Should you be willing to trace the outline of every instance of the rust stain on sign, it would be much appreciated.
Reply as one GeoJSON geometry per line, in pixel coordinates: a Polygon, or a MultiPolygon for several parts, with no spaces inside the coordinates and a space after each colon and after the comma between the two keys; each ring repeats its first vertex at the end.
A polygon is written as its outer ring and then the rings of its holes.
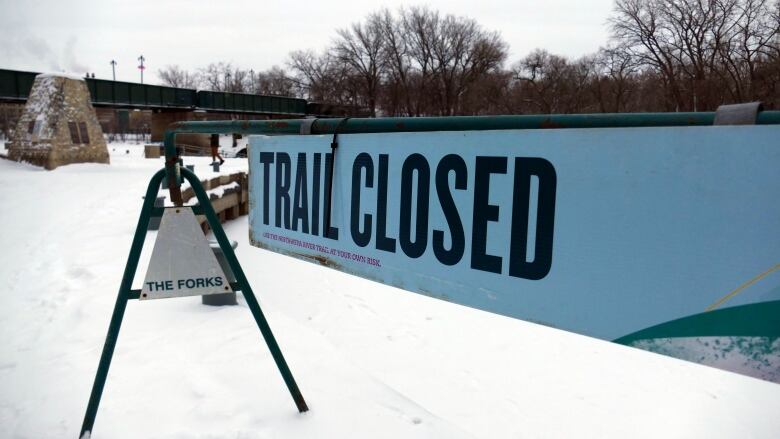
{"type": "Polygon", "coordinates": [[[316,263],[320,265],[338,270],[344,270],[343,266],[332,259],[324,255],[311,255],[275,247],[257,239],[254,234],[254,231],[250,227],[249,232],[250,243],[254,246],[270,251],[283,254],[307,261],[316,263]]]}
{"type": "Polygon", "coordinates": [[[554,122],[550,119],[548,118],[541,122],[540,127],[546,129],[560,128],[564,128],[564,125],[554,122]]]}
{"type": "Polygon", "coordinates": [[[279,121],[277,122],[268,122],[268,126],[272,129],[278,129],[285,128],[289,127],[289,123],[285,121],[279,121]]]}

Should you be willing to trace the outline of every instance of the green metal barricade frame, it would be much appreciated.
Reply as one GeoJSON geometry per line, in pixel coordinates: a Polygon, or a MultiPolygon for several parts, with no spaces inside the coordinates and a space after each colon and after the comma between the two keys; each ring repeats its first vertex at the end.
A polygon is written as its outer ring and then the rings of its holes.
{"type": "MultiPolygon", "coordinates": [[[[163,215],[163,208],[152,207],[161,183],[166,177],[172,202],[176,206],[183,206],[181,184],[184,178],[190,183],[200,205],[192,208],[196,214],[205,216],[236,277],[233,290],[242,292],[299,411],[304,413],[308,408],[220,223],[200,182],[193,172],[181,167],[175,144],[176,135],[180,133],[292,135],[451,131],[527,129],[610,128],[714,125],[716,113],[712,112],[688,113],[583,114],[567,115],[478,116],[399,118],[344,118],[247,121],[178,122],[171,125],[164,135],[165,168],[158,171],[150,180],[131,247],[85,416],[80,437],[92,431],[102,393],[128,300],[140,298],[140,290],[131,289],[150,218],[163,215]]],[[[780,125],[780,111],[757,112],[755,125],[780,125]]]]}
{"type": "MultiPolygon", "coordinates": [[[[140,290],[132,289],[132,285],[145,239],[150,218],[162,216],[165,208],[154,207],[153,203],[160,189],[161,183],[168,173],[162,168],[150,179],[116,301],[81,430],[79,437],[91,434],[123,318],[128,301],[140,298],[140,290]]],[[[195,174],[187,169],[176,167],[176,174],[170,174],[177,183],[177,190],[180,183],[176,176],[181,176],[189,182],[200,205],[192,207],[195,214],[205,216],[236,278],[236,282],[231,284],[233,290],[242,293],[278,368],[299,411],[304,412],[308,411],[308,407],[289,368],[260,306],[244,273],[204,189],[195,174]]],[[[183,206],[180,201],[176,206],[183,206]]]]}

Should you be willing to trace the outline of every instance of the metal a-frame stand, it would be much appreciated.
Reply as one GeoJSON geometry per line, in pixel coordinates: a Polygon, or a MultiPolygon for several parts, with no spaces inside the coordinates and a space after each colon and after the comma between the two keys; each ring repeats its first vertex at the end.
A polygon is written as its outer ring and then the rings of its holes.
{"type": "Polygon", "coordinates": [[[200,205],[191,207],[195,214],[205,216],[236,278],[236,282],[230,285],[234,291],[241,291],[278,368],[299,411],[304,412],[308,411],[308,407],[300,391],[277,343],[269,325],[258,303],[206,193],[196,175],[187,169],[179,166],[173,145],[173,133],[166,133],[166,167],[155,174],[149,183],[119,290],[86,412],[79,437],[82,438],[91,436],[95,419],[128,300],[139,299],[141,290],[133,290],[132,285],[145,239],[150,218],[162,216],[165,208],[153,206],[162,181],[167,176],[171,198],[176,206],[182,206],[180,187],[181,176],[189,182],[200,205]]]}

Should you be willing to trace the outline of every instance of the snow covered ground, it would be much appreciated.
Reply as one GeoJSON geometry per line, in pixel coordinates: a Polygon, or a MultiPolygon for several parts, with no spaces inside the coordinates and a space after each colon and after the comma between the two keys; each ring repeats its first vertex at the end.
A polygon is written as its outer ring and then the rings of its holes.
{"type": "MultiPolygon", "coordinates": [[[[238,307],[206,308],[197,297],[129,303],[92,438],[569,438],[670,438],[777,438],[779,429],[780,385],[725,372],[420,296],[249,246],[245,217],[225,225],[228,236],[239,242],[237,253],[311,410],[299,415],[243,300],[238,307]]],[[[163,161],[143,159],[141,146],[110,144],[111,165],[72,165],[49,171],[0,159],[0,418],[0,438],[77,438],[148,179],[163,161]]],[[[211,176],[208,157],[184,160],[203,178],[211,176]]],[[[223,173],[246,169],[246,159],[227,159],[223,173]]],[[[135,283],[138,288],[147,268],[142,259],[135,283]]],[[[144,250],[148,261],[155,233],[150,233],[144,250]]]]}

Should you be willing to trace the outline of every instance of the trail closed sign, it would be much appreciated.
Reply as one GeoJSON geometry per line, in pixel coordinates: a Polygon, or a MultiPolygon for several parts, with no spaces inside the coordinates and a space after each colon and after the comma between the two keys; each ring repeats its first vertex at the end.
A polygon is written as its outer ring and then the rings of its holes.
{"type": "Polygon", "coordinates": [[[332,136],[253,136],[250,141],[250,237],[253,245],[317,263],[383,283],[463,305],[697,361],[780,382],[780,208],[777,190],[780,186],[780,126],[717,126],[693,127],[520,130],[340,135],[335,157],[330,147],[332,136]]]}

